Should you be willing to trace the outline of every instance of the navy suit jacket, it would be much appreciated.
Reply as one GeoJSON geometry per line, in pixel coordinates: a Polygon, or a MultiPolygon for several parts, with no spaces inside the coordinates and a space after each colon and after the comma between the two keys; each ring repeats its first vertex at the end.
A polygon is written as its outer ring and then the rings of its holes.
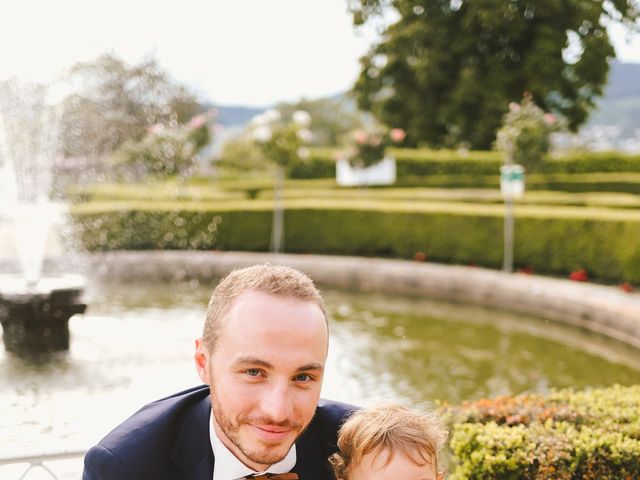
{"type": "MultiPolygon", "coordinates": [[[[83,480],[212,480],[214,461],[209,435],[209,425],[211,406],[208,386],[203,385],[173,395],[146,405],[116,428],[87,452],[84,461],[83,480]]],[[[301,480],[333,480],[333,476],[327,462],[328,457],[337,450],[336,442],[338,428],[343,420],[355,407],[346,404],[320,400],[313,419],[309,426],[296,442],[297,463],[292,471],[299,474],[301,480]]]]}

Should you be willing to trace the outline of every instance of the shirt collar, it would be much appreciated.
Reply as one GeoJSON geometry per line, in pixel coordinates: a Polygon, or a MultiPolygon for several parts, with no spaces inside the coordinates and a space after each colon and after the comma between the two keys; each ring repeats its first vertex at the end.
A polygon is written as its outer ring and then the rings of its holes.
{"type": "Polygon", "coordinates": [[[262,472],[257,472],[245,465],[239,460],[235,456],[222,442],[216,433],[214,425],[213,411],[210,416],[210,439],[215,459],[213,476],[213,480],[221,480],[240,479],[248,475],[254,475],[266,473],[272,473],[276,474],[289,472],[296,465],[296,447],[294,443],[285,457],[279,462],[270,466],[268,469],[262,472]]]}

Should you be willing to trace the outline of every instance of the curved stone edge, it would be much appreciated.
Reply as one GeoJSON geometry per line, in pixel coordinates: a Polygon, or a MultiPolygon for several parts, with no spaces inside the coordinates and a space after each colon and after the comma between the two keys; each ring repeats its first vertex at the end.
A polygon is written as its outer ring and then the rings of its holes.
{"type": "Polygon", "coordinates": [[[88,254],[89,268],[93,275],[130,279],[156,278],[170,281],[183,278],[197,278],[206,280],[222,276],[235,268],[266,262],[289,265],[306,273],[318,283],[330,287],[371,292],[395,293],[487,307],[535,316],[584,328],[640,348],[640,294],[624,292],[614,287],[522,274],[511,274],[477,267],[455,266],[399,260],[355,257],[241,252],[167,251],[119,251],[88,254]]]}

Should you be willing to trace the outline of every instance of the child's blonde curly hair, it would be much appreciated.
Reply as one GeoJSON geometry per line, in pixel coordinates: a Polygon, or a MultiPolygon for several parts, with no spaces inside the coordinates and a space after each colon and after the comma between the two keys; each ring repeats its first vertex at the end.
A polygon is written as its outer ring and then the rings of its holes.
{"type": "Polygon", "coordinates": [[[399,451],[411,458],[415,463],[420,465],[435,462],[435,472],[442,473],[438,460],[438,455],[447,438],[448,433],[435,414],[421,414],[396,404],[384,404],[357,411],[344,423],[339,432],[338,443],[339,452],[331,456],[329,460],[337,479],[348,480],[349,474],[362,460],[365,455],[373,453],[377,456],[381,454],[386,456],[384,466],[388,465],[395,452],[399,451]]]}

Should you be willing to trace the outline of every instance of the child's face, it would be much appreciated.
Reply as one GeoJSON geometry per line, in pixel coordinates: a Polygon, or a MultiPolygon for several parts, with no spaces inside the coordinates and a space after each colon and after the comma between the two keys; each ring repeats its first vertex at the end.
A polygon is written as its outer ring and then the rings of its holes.
{"type": "Polygon", "coordinates": [[[413,459],[402,452],[396,452],[389,463],[385,466],[388,455],[386,451],[379,455],[374,452],[364,455],[361,462],[351,471],[348,480],[434,480],[438,479],[435,463],[433,459],[428,463],[422,465],[415,463],[413,459]]]}

